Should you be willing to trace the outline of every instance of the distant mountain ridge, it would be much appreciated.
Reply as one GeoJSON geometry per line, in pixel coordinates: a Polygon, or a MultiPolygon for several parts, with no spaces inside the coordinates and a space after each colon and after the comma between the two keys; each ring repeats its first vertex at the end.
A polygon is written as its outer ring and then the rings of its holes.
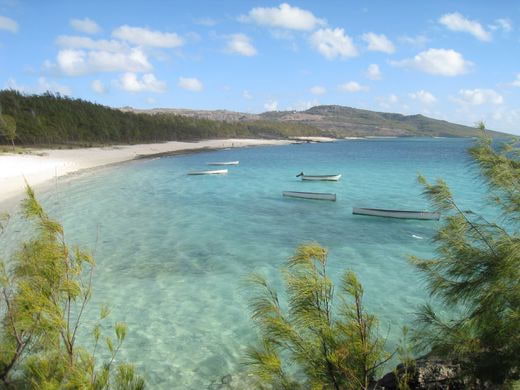
{"type": "MultiPolygon", "coordinates": [[[[479,131],[475,128],[446,121],[430,118],[420,114],[410,115],[372,111],[337,105],[323,105],[310,108],[304,111],[273,111],[256,114],[244,113],[222,110],[159,109],[144,110],[125,108],[121,110],[143,113],[155,114],[159,113],[186,116],[196,118],[235,122],[244,122],[262,120],[300,124],[316,128],[322,135],[338,137],[397,136],[423,136],[470,137],[480,135],[479,131]]],[[[488,132],[493,136],[507,136],[508,134],[492,131],[488,132]]]]}

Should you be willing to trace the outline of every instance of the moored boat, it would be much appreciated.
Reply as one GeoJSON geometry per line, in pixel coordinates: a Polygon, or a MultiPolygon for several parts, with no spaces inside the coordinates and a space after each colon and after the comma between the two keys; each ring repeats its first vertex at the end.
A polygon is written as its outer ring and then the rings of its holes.
{"type": "Polygon", "coordinates": [[[227,174],[229,170],[225,169],[221,169],[223,170],[212,170],[200,171],[196,171],[188,172],[188,175],[210,175],[227,174]]]}
{"type": "Polygon", "coordinates": [[[370,208],[353,208],[353,214],[370,216],[374,216],[390,218],[406,219],[427,220],[440,220],[440,213],[438,212],[419,211],[399,210],[378,209],[370,208]]]}
{"type": "Polygon", "coordinates": [[[330,193],[322,193],[306,192],[284,191],[282,195],[286,197],[301,198],[308,199],[321,200],[336,201],[336,194],[330,193]]]}
{"type": "Polygon", "coordinates": [[[342,174],[330,175],[305,175],[302,171],[301,173],[296,176],[297,177],[301,177],[303,181],[304,180],[311,181],[337,181],[341,178],[342,174]]]}
{"type": "Polygon", "coordinates": [[[207,165],[216,166],[220,166],[235,165],[239,165],[239,161],[229,161],[227,162],[211,162],[207,163],[207,165]]]}

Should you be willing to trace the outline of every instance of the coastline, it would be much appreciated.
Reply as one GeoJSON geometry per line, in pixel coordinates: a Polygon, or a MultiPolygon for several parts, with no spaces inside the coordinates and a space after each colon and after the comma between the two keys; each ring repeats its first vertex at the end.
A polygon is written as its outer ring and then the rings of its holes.
{"type": "Polygon", "coordinates": [[[10,154],[0,155],[0,199],[1,209],[7,208],[22,196],[25,189],[25,181],[34,188],[61,177],[83,171],[133,160],[196,152],[203,152],[233,147],[264,146],[287,145],[295,142],[290,140],[240,139],[224,139],[220,140],[208,140],[193,142],[182,142],[174,141],[150,144],[122,145],[114,145],[103,147],[72,149],[40,149],[31,154],[10,154]]]}

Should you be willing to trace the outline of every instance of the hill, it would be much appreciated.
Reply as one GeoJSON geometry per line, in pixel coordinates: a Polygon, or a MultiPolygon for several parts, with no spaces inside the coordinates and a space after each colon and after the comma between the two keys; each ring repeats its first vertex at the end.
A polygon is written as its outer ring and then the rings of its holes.
{"type": "MultiPolygon", "coordinates": [[[[272,122],[290,123],[308,126],[319,130],[320,135],[340,137],[393,136],[420,136],[432,137],[436,136],[457,137],[470,137],[479,135],[479,131],[472,127],[452,123],[447,121],[430,118],[420,114],[414,115],[406,115],[372,111],[336,105],[323,105],[313,107],[304,111],[272,111],[259,114],[242,113],[224,110],[215,110],[161,109],[142,110],[127,108],[122,109],[138,113],[161,114],[171,113],[177,115],[214,120],[222,120],[232,122],[248,122],[264,120],[272,122]]],[[[504,133],[490,131],[492,136],[508,136],[504,133]]]]}
{"type": "MultiPolygon", "coordinates": [[[[340,136],[432,136],[465,137],[475,136],[480,133],[475,128],[435,119],[420,115],[405,115],[393,113],[378,112],[335,105],[315,106],[305,111],[300,112],[288,111],[263,113],[259,115],[264,119],[305,124],[317,127],[326,132],[332,132],[340,136]]],[[[495,136],[504,136],[504,133],[490,132],[495,136]]]]}
{"type": "MultiPolygon", "coordinates": [[[[356,137],[373,136],[436,136],[467,137],[479,135],[477,129],[419,115],[406,115],[370,111],[340,106],[317,106],[304,111],[281,111],[252,114],[221,110],[212,111],[208,110],[163,109],[141,110],[128,107],[116,109],[79,99],[74,99],[50,93],[39,95],[27,95],[11,90],[0,91],[0,114],[11,116],[16,122],[16,143],[27,145],[86,145],[120,143],[139,143],[169,141],[185,141],[216,138],[284,138],[300,136],[356,137]]],[[[8,144],[8,139],[0,134],[0,143],[8,144]]],[[[490,132],[495,136],[507,136],[502,133],[490,132]]]]}

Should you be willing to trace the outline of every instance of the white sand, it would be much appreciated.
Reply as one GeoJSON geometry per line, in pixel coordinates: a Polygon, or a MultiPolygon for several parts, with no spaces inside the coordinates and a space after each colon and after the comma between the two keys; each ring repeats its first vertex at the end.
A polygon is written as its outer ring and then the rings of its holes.
{"type": "Polygon", "coordinates": [[[195,142],[171,142],[152,144],[126,145],[97,148],[68,149],[64,150],[49,149],[37,151],[38,155],[34,154],[10,154],[0,155],[0,202],[19,196],[25,190],[25,179],[33,187],[53,179],[85,169],[88,169],[130,160],[140,156],[147,156],[164,153],[207,148],[218,148],[269,145],[279,145],[291,143],[290,141],[280,140],[245,139],[228,139],[226,140],[211,140],[195,142]]]}

